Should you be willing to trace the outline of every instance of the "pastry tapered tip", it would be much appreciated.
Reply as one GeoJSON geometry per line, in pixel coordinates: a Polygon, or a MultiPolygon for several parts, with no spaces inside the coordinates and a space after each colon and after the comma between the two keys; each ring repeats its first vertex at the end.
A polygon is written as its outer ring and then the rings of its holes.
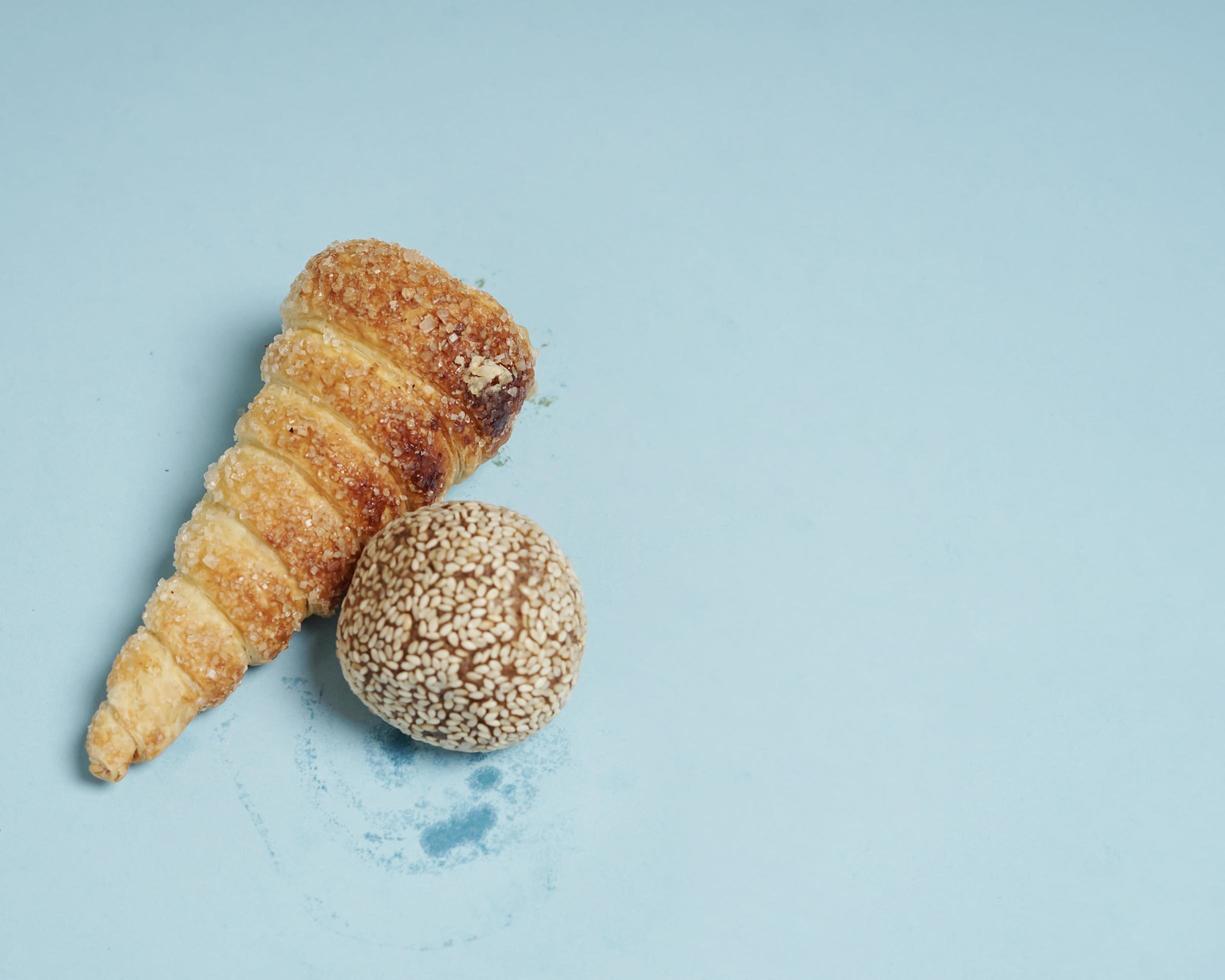
{"type": "Polygon", "coordinates": [[[89,772],[99,779],[116,782],[123,778],[132,762],[137,758],[138,751],[135,741],[122,725],[108,702],[103,702],[94,715],[87,730],[85,745],[89,761],[89,772]]]}

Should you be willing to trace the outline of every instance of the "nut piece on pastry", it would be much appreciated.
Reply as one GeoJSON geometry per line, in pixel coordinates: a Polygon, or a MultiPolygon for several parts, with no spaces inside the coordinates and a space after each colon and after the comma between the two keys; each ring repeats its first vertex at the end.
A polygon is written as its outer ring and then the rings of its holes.
{"type": "Polygon", "coordinates": [[[236,443],[206,473],[206,493],[175,540],[175,574],[160,583],[144,610],[143,624],[120,650],[107,681],[107,698],[97,710],[85,738],[91,773],[104,780],[120,780],[132,762],[153,758],[175,739],[198,712],[227,698],[250,664],[266,663],[282,651],[307,614],[335,611],[366,541],[393,518],[438,499],[502,447],[534,382],[534,351],[525,330],[490,296],[461,282],[418,253],[378,240],[335,243],[309,261],[282,306],[283,329],[269,346],[260,369],[265,385],[236,424],[236,443]]]}
{"type": "Polygon", "coordinates": [[[538,731],[560,711],[575,682],[582,655],[586,625],[580,586],[571,566],[555,542],[533,522],[511,510],[477,502],[455,502],[423,508],[392,522],[365,547],[339,617],[337,651],[344,675],[355,693],[373,712],[411,737],[448,749],[482,751],[507,747],[538,731]]]}

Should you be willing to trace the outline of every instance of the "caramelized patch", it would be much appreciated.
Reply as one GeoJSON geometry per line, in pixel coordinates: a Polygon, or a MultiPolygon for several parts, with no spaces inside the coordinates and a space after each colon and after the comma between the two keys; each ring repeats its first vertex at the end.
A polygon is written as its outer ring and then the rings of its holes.
{"type": "Polygon", "coordinates": [[[466,471],[493,455],[504,440],[508,425],[534,384],[534,352],[526,333],[490,295],[468,286],[416,252],[383,242],[364,240],[336,243],[311,259],[292,287],[282,309],[287,325],[326,324],[371,346],[403,368],[426,380],[441,395],[439,410],[454,429],[454,439],[473,442],[478,458],[464,461],[466,471]],[[489,381],[503,392],[490,404],[483,384],[472,382],[492,365],[497,375],[489,381]]]}
{"type": "Polygon", "coordinates": [[[283,333],[273,341],[264,358],[263,369],[266,380],[283,382],[317,399],[342,418],[379,453],[379,460],[396,474],[410,508],[430,503],[439,497],[453,477],[455,468],[438,420],[415,388],[397,384],[373,363],[339,339],[306,329],[283,333]]]}
{"type": "Polygon", "coordinates": [[[363,539],[367,539],[393,518],[407,509],[407,500],[388,467],[381,463],[375,451],[307,397],[283,385],[271,384],[263,389],[237,424],[236,433],[239,439],[270,448],[297,462],[313,476],[332,504],[348,518],[363,539]]]}

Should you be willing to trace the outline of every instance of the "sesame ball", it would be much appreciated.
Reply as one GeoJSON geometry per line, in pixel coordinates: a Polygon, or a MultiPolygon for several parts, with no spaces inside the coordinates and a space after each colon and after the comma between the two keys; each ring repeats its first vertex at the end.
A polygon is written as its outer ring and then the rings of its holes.
{"type": "Polygon", "coordinates": [[[339,617],[337,652],[347,683],[370,710],[411,737],[441,747],[463,751],[483,751],[510,746],[540,729],[559,712],[574,685],[583,650],[586,624],[579,582],[560,548],[535,523],[514,511],[484,503],[464,501],[435,505],[413,511],[390,523],[369,542],[360,558],[339,617]]]}

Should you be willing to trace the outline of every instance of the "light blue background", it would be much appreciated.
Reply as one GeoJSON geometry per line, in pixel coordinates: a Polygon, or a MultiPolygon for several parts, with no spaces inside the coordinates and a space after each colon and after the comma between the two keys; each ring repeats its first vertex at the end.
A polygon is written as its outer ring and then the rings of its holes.
{"type": "Polygon", "coordinates": [[[0,33],[0,284],[3,290],[3,681],[0,694],[0,975],[137,977],[1204,978],[1225,975],[1222,599],[1225,546],[1225,16],[1218,4],[354,4],[8,4],[0,33]],[[584,579],[592,628],[582,678],[567,711],[538,741],[481,763],[389,743],[345,688],[333,658],[333,624],[316,623],[160,758],[112,788],[86,778],[80,740],[110,662],[169,557],[171,540],[258,381],[258,355],[277,328],[277,305],[305,259],[331,240],[368,234],[416,246],[468,280],[481,278],[541,343],[540,389],[503,456],[458,491],[529,513],[560,540],[584,579]],[[499,769],[493,788],[468,784],[484,765],[499,769]],[[448,848],[465,819],[481,840],[448,848]]]}

